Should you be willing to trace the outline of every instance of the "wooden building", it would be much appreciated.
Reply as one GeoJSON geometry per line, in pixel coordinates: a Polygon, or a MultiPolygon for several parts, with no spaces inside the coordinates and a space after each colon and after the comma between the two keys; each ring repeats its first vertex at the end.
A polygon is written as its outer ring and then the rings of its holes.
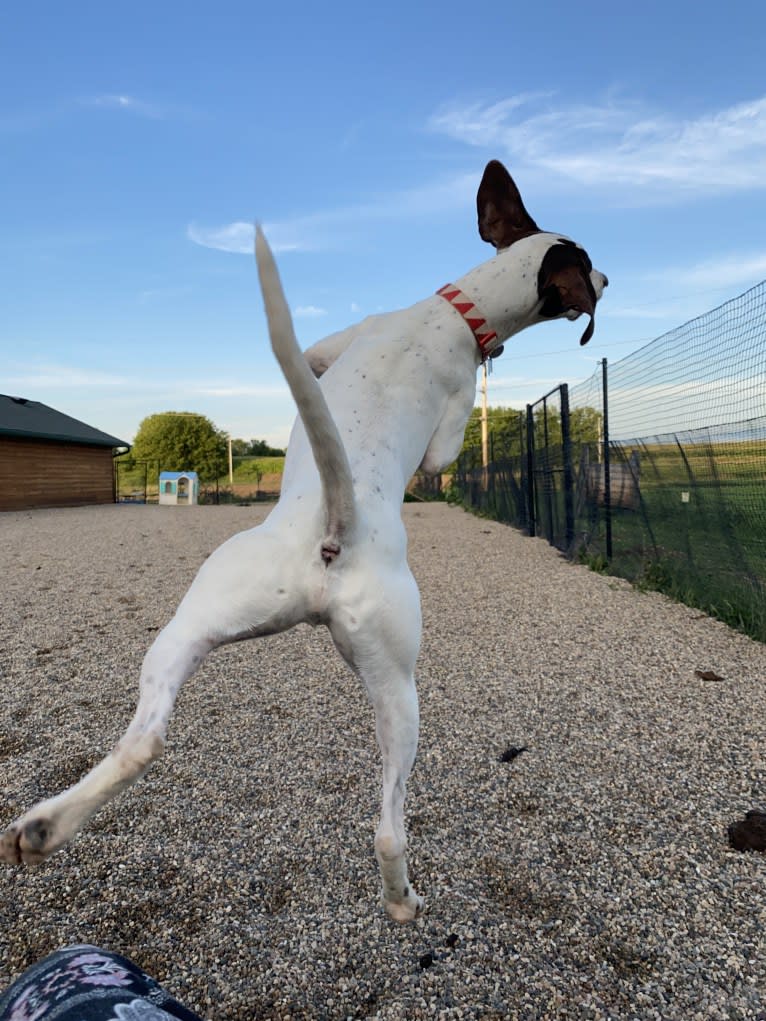
{"type": "Polygon", "coordinates": [[[22,398],[0,395],[0,511],[108,503],[116,501],[113,456],[129,449],[129,444],[40,403],[22,398]]]}

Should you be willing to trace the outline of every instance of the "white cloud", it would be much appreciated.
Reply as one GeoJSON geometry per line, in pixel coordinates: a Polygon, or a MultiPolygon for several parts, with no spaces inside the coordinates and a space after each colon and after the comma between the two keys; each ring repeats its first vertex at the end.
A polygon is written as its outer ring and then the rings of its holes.
{"type": "Polygon", "coordinates": [[[660,321],[673,325],[678,325],[703,313],[766,279],[766,251],[745,251],[727,253],[715,258],[685,265],[667,265],[648,272],[633,274],[631,297],[617,303],[609,301],[599,305],[599,313],[603,318],[660,321]]]}
{"type": "MultiPolygon", "coordinates": [[[[494,103],[451,103],[436,111],[427,123],[429,130],[504,157],[520,172],[526,171],[536,188],[587,187],[624,204],[656,202],[766,188],[766,96],[687,119],[619,98],[591,104],[557,103],[553,92],[517,94],[494,103]]],[[[446,209],[471,207],[477,181],[476,171],[449,175],[414,188],[376,195],[367,201],[265,224],[264,230],[275,252],[338,249],[377,223],[431,215],[446,209]]],[[[239,220],[219,225],[203,226],[191,222],[186,236],[198,245],[239,254],[253,253],[253,224],[239,220]]],[[[131,97],[117,96],[113,101],[131,104],[131,97]]]]}
{"type": "Polygon", "coordinates": [[[755,284],[766,277],[766,252],[745,252],[730,254],[683,268],[667,268],[662,275],[652,273],[651,280],[661,279],[671,281],[675,285],[687,287],[725,289],[755,284]]]}
{"type": "Polygon", "coordinates": [[[138,295],[138,300],[139,304],[148,304],[160,301],[177,298],[191,293],[192,289],[190,285],[178,285],[180,286],[154,288],[141,291],[138,295]]]}
{"type": "Polygon", "coordinates": [[[84,98],[81,105],[105,109],[121,110],[152,119],[161,119],[165,114],[164,110],[157,104],[149,103],[127,94],[105,94],[84,98]]]}
{"type": "MultiPolygon", "coordinates": [[[[254,222],[236,221],[222,226],[204,227],[191,222],[187,228],[187,237],[198,245],[231,253],[253,255],[254,249],[254,222]]],[[[276,253],[306,249],[310,246],[297,240],[295,232],[278,225],[264,225],[263,229],[268,239],[272,250],[276,253]]]]}
{"type": "Polygon", "coordinates": [[[12,372],[4,377],[4,386],[35,388],[65,389],[86,387],[122,386],[129,382],[126,378],[106,373],[67,366],[46,363],[25,367],[17,368],[16,373],[12,372]]]}
{"type": "Polygon", "coordinates": [[[298,306],[292,310],[292,313],[295,318],[319,318],[324,316],[328,313],[326,309],[312,305],[305,306],[298,306]]]}
{"type": "MultiPolygon", "coordinates": [[[[560,378],[551,376],[546,377],[506,376],[500,375],[494,370],[488,377],[488,390],[522,391],[531,387],[540,392],[545,388],[549,389],[557,385],[561,382],[560,378]]],[[[477,385],[477,392],[481,388],[477,385]]]]}
{"type": "Polygon", "coordinates": [[[201,227],[194,223],[190,223],[187,227],[187,237],[192,241],[201,246],[239,254],[252,254],[254,250],[254,224],[239,221],[218,227],[201,227]]]}
{"type": "MultiPolygon", "coordinates": [[[[263,229],[273,252],[329,250],[343,247],[350,237],[361,234],[368,237],[371,224],[387,221],[408,220],[457,206],[471,206],[476,185],[476,173],[462,174],[431,182],[424,186],[377,196],[368,202],[300,216],[292,220],[264,224],[263,229]]],[[[193,222],[187,226],[187,238],[203,246],[239,254],[252,254],[254,226],[251,222],[235,221],[221,226],[203,227],[193,222]]]]}
{"type": "Polygon", "coordinates": [[[160,103],[147,101],[126,93],[105,93],[96,95],[84,96],[64,97],[47,105],[17,111],[11,114],[5,113],[0,114],[0,132],[31,131],[70,116],[73,111],[116,111],[151,120],[162,120],[168,118],[187,120],[198,120],[200,116],[199,112],[192,108],[178,103],[160,103]]]}
{"type": "Polygon", "coordinates": [[[94,97],[89,101],[93,105],[100,106],[126,108],[136,105],[136,101],[131,97],[123,95],[105,95],[94,97]]]}
{"type": "Polygon", "coordinates": [[[610,438],[617,440],[627,440],[707,427],[735,425],[762,414],[764,385],[766,381],[766,374],[754,369],[750,377],[722,375],[714,379],[692,379],[676,378],[663,383],[648,380],[644,383],[626,384],[610,373],[609,406],[610,438]]]}
{"type": "Polygon", "coordinates": [[[630,189],[632,201],[694,195],[726,194],[735,191],[766,188],[766,96],[688,119],[644,109],[627,101],[610,100],[600,105],[553,104],[550,94],[521,94],[493,104],[456,103],[443,107],[428,121],[431,129],[474,147],[501,149],[515,167],[528,167],[546,175],[546,181],[576,181],[591,187],[630,189]]]}
{"type": "MultiPolygon", "coordinates": [[[[629,441],[687,430],[727,427],[736,428],[749,419],[761,416],[766,373],[753,366],[750,376],[721,374],[713,378],[689,378],[689,373],[666,373],[664,380],[649,372],[642,375],[635,371],[635,362],[627,372],[621,371],[619,359],[610,365],[609,388],[609,416],[610,438],[615,441],[629,441]]],[[[569,389],[570,407],[599,406],[601,401],[600,368],[595,368],[593,373],[569,389]]],[[[539,400],[543,389],[538,388],[529,393],[529,403],[539,400]]],[[[512,404],[521,403],[513,397],[512,404]]],[[[550,386],[560,383],[558,378],[550,386]]],[[[703,443],[708,437],[700,436],[703,443]]]]}
{"type": "Polygon", "coordinates": [[[189,383],[182,386],[185,393],[192,395],[232,398],[239,397],[255,397],[259,398],[278,397],[282,398],[289,395],[289,390],[286,384],[264,385],[249,385],[221,383],[217,384],[207,384],[189,383]]]}
{"type": "Polygon", "coordinates": [[[664,320],[677,317],[679,303],[689,300],[685,297],[674,302],[670,301],[633,305],[610,306],[600,311],[601,316],[611,319],[664,320]]]}
{"type": "Polygon", "coordinates": [[[189,378],[165,377],[149,378],[129,376],[121,376],[79,367],[48,363],[17,365],[3,379],[3,385],[7,390],[28,391],[47,389],[52,391],[85,388],[100,389],[106,387],[119,388],[123,391],[133,391],[152,395],[152,400],[164,395],[231,397],[283,398],[289,395],[289,389],[283,381],[247,385],[224,378],[212,381],[189,378]]]}

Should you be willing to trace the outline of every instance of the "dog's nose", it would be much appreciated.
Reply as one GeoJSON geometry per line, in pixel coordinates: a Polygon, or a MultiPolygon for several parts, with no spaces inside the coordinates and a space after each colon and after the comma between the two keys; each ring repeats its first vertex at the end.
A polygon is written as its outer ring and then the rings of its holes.
{"type": "Polygon", "coordinates": [[[603,283],[603,287],[605,288],[609,285],[609,281],[606,275],[602,273],[603,283]]]}

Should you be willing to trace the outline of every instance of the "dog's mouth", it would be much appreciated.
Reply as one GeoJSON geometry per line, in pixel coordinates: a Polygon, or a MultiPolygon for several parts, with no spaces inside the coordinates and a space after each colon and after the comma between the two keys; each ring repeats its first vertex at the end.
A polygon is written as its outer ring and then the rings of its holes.
{"type": "Polygon", "coordinates": [[[592,266],[586,252],[573,244],[562,239],[561,243],[551,247],[546,254],[538,275],[538,294],[543,303],[539,313],[543,316],[553,318],[564,316],[573,321],[583,314],[589,315],[589,323],[580,340],[580,345],[585,345],[593,335],[595,327],[595,309],[597,298],[590,276],[592,266]]]}

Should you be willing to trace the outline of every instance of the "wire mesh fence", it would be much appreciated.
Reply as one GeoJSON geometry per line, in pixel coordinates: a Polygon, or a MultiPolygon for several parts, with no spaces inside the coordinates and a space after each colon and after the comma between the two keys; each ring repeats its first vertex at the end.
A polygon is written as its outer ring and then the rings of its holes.
{"type": "Polygon", "coordinates": [[[523,411],[508,414],[499,434],[490,423],[490,455],[484,464],[478,446],[465,449],[458,461],[450,494],[464,505],[543,537],[566,553],[650,587],[661,589],[766,641],[766,281],[724,305],[664,335],[617,363],[602,366],[588,379],[572,388],[562,384],[523,411]]]}

